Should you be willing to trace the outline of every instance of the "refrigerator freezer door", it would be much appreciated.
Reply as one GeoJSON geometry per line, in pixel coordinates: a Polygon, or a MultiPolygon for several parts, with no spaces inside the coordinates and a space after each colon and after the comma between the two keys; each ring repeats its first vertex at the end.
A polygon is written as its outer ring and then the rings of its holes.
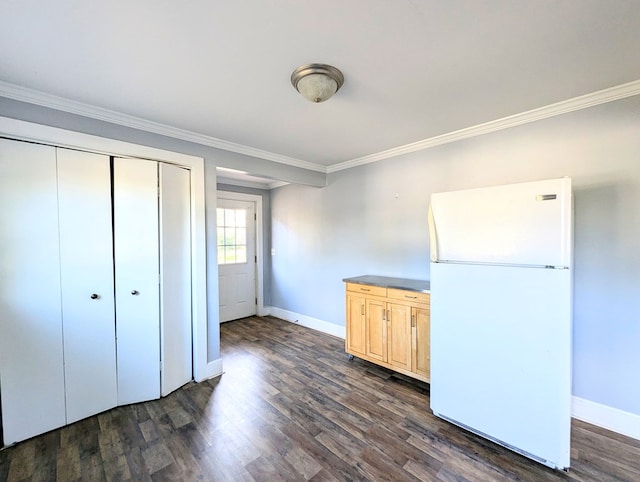
{"type": "Polygon", "coordinates": [[[567,267],[571,265],[572,230],[571,225],[571,178],[549,180],[494,187],[432,194],[431,199],[431,209],[430,220],[432,261],[444,261],[547,266],[547,265],[567,267]]]}
{"type": "Polygon", "coordinates": [[[431,409],[438,415],[550,466],[564,468],[569,466],[571,389],[571,272],[566,270],[431,263],[431,409]]]}

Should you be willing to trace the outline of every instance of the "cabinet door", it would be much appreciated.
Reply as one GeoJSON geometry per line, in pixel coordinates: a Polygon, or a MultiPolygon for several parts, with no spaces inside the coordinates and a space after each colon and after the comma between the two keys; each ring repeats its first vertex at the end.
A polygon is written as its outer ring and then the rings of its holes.
{"type": "Polygon", "coordinates": [[[387,360],[387,333],[386,310],[386,302],[370,298],[366,298],[366,356],[386,362],[387,360]]]}
{"type": "Polygon", "coordinates": [[[110,160],[108,156],[65,149],[57,149],[61,276],[67,423],[71,423],[116,406],[117,402],[114,295],[113,264],[110,160]]]}
{"type": "Polygon", "coordinates": [[[8,445],[64,425],[65,414],[59,249],[55,150],[53,147],[0,139],[0,384],[1,390],[3,443],[8,445]]]}
{"type": "Polygon", "coordinates": [[[161,359],[162,363],[161,382],[161,394],[165,396],[188,382],[192,379],[192,334],[191,311],[191,256],[190,213],[190,174],[188,170],[173,165],[160,163],[160,209],[159,213],[160,223],[160,233],[161,323],[161,359]]]}
{"type": "Polygon", "coordinates": [[[347,294],[346,301],[346,317],[347,321],[346,334],[346,349],[347,353],[365,355],[366,350],[365,297],[351,294],[347,294]]]}
{"type": "Polygon", "coordinates": [[[388,363],[394,366],[408,370],[411,370],[411,339],[412,334],[411,325],[411,307],[401,304],[389,303],[388,308],[389,317],[388,324],[388,344],[389,354],[388,363]]]}
{"type": "Polygon", "coordinates": [[[412,320],[414,325],[413,330],[413,350],[412,371],[420,375],[430,378],[430,308],[412,308],[412,320]]]}
{"type": "Polygon", "coordinates": [[[117,357],[118,403],[121,405],[159,398],[160,394],[159,254],[158,239],[158,193],[157,162],[132,159],[115,158],[114,163],[114,233],[117,357]]]}

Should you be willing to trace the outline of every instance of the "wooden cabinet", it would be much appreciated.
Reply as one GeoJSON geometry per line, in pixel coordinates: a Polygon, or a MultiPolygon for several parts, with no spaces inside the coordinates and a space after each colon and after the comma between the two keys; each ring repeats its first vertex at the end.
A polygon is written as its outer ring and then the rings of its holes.
{"type": "Polygon", "coordinates": [[[384,300],[371,297],[365,298],[366,309],[365,314],[366,344],[366,355],[371,358],[383,362],[387,362],[387,326],[386,311],[387,307],[384,300]]]}
{"type": "Polygon", "coordinates": [[[366,354],[366,334],[365,315],[366,305],[364,296],[348,293],[346,298],[347,314],[347,319],[352,321],[347,324],[346,336],[347,351],[352,354],[361,356],[366,354]]]}
{"type": "Polygon", "coordinates": [[[412,366],[415,373],[430,380],[430,310],[427,306],[426,308],[412,308],[412,329],[413,333],[412,338],[412,366]],[[424,343],[419,343],[418,340],[424,340],[424,343]]]}
{"type": "Polygon", "coordinates": [[[429,361],[429,343],[430,297],[429,293],[395,288],[389,288],[361,283],[347,282],[346,289],[346,352],[352,355],[424,381],[430,382],[429,361]]]}
{"type": "Polygon", "coordinates": [[[411,351],[412,345],[411,314],[412,308],[407,305],[395,303],[387,303],[388,335],[388,363],[392,366],[407,370],[412,370],[412,356],[411,351]]]}

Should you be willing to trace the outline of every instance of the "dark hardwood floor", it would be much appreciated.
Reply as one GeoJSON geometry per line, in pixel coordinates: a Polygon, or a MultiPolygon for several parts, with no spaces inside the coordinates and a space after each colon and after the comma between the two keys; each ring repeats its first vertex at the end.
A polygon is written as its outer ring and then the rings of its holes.
{"type": "Polygon", "coordinates": [[[548,481],[565,480],[598,481],[640,481],[640,442],[575,420],[572,427],[572,467],[568,473],[553,471],[434,417],[429,410],[429,386],[359,360],[349,361],[344,352],[343,340],[273,318],[253,317],[221,325],[221,346],[225,373],[221,377],[198,384],[191,383],[164,399],[115,409],[0,451],[0,480],[77,481],[168,480],[172,481],[381,480],[499,481],[504,480],[548,481]]]}

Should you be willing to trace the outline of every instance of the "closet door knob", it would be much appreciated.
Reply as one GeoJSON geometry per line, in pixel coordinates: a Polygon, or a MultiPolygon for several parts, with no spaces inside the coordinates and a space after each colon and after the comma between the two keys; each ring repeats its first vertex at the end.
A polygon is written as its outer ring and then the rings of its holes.
{"type": "Polygon", "coordinates": [[[139,291],[136,290],[132,290],[131,292],[131,296],[132,295],[136,296],[139,295],[139,291]]]}
{"type": "Polygon", "coordinates": [[[99,298],[99,295],[95,293],[94,293],[90,295],[90,297],[93,301],[94,300],[99,298]]]}

